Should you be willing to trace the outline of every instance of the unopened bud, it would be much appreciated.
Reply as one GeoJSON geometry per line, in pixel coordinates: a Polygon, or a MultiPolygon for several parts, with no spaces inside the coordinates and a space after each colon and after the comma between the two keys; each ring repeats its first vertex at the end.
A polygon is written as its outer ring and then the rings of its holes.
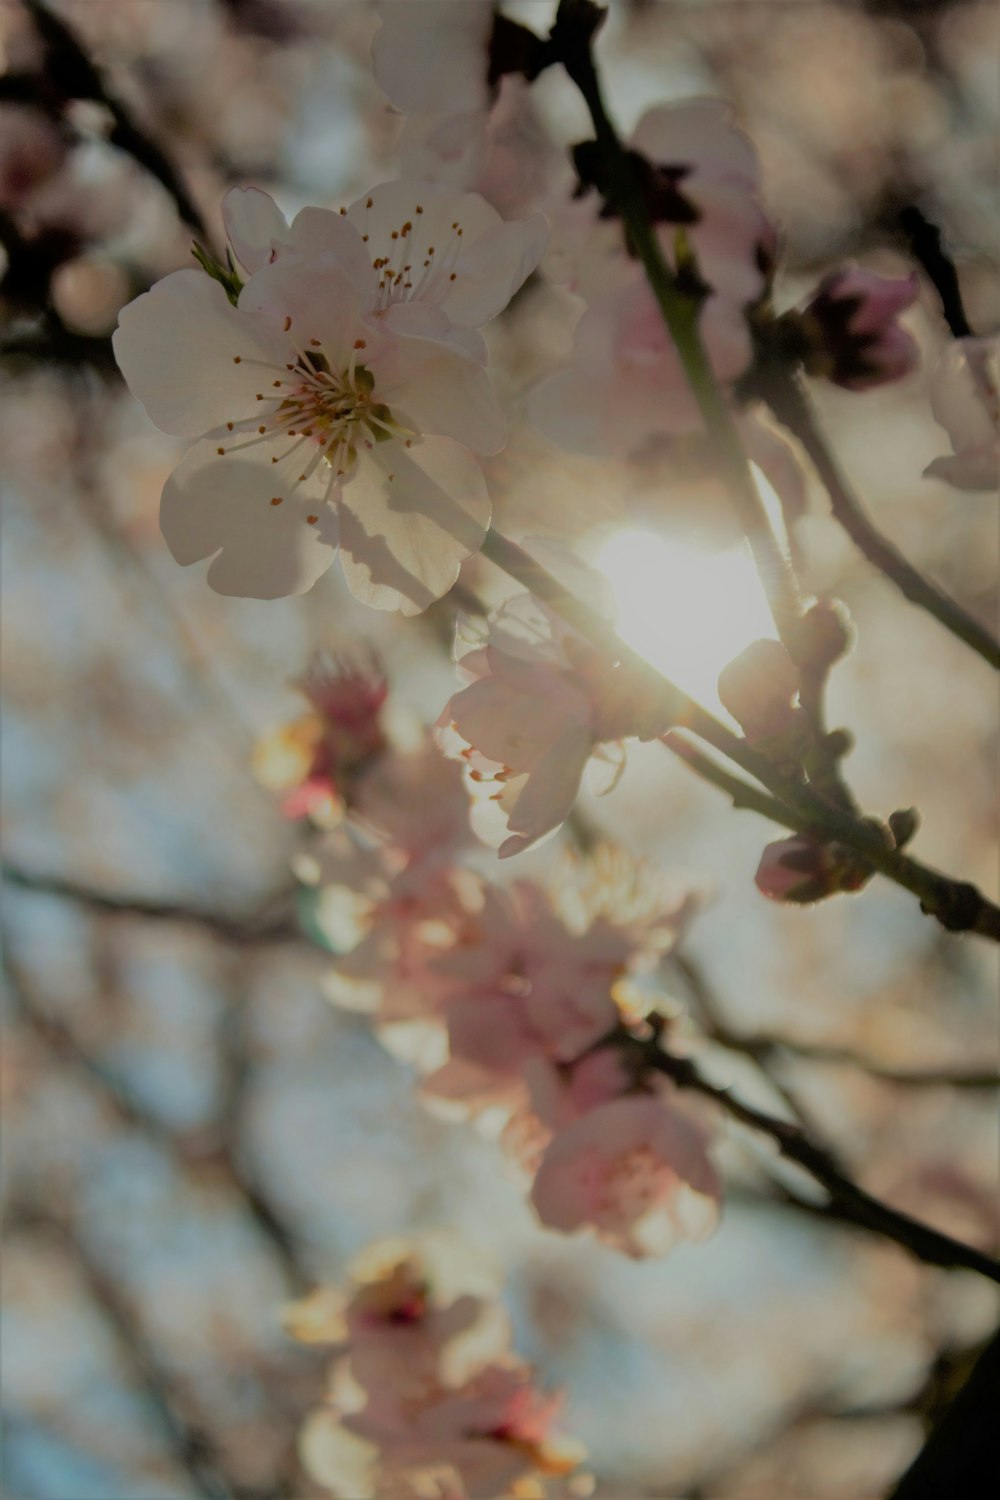
{"type": "Polygon", "coordinates": [[[887,279],[857,267],[846,267],[825,278],[801,316],[813,346],[805,362],[810,373],[822,375],[844,388],[860,391],[901,378],[916,367],[920,355],[914,339],[898,322],[899,315],[916,301],[919,285],[915,272],[902,279],[887,279]]]}
{"type": "Polygon", "coordinates": [[[840,892],[857,891],[870,879],[873,871],[851,851],[835,843],[822,843],[803,834],[766,845],[755,879],[756,886],[768,899],[783,903],[810,904],[840,892]]]}
{"type": "Polygon", "coordinates": [[[894,838],[896,847],[902,848],[911,841],[917,831],[920,821],[920,816],[916,808],[898,809],[889,815],[888,824],[894,838]]]}
{"type": "Polygon", "coordinates": [[[824,674],[832,664],[846,654],[853,641],[853,629],[848,610],[842,602],[832,599],[819,599],[811,606],[797,623],[795,645],[797,657],[804,670],[824,674]]]}

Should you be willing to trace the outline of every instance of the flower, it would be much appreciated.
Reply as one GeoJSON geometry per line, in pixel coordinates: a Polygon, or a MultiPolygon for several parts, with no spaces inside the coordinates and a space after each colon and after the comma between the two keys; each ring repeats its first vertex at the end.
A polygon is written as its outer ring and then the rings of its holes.
{"type": "Polygon", "coordinates": [[[297,685],[312,705],[312,710],[262,738],[254,747],[253,767],[259,781],[270,789],[286,793],[281,808],[288,818],[312,817],[319,822],[336,823],[342,811],[345,796],[360,771],[387,748],[380,717],[388,690],[386,680],[373,661],[365,666],[360,660],[317,654],[297,685]]]}
{"type": "Polygon", "coordinates": [[[820,842],[805,835],[796,835],[766,845],[755,878],[755,883],[759,891],[769,899],[782,903],[810,904],[834,894],[859,890],[871,877],[873,871],[848,849],[834,843],[820,842]]]}
{"type": "Polygon", "coordinates": [[[450,588],[464,559],[479,549],[491,511],[481,469],[461,442],[481,452],[496,452],[503,444],[503,421],[478,353],[446,343],[438,312],[404,305],[388,306],[376,317],[364,308],[354,284],[332,256],[288,254],[255,272],[232,307],[221,284],[198,271],[177,271],[123,309],[114,339],[115,355],[131,389],[163,432],[201,439],[166,482],[161,505],[161,529],[174,556],[183,566],[210,556],[209,583],[219,593],[266,599],[304,592],[330,567],[339,542],[343,572],[354,595],[375,606],[417,613],[450,588]]]}
{"type": "Polygon", "coordinates": [[[534,77],[542,58],[542,42],[530,30],[501,15],[492,0],[428,0],[388,0],[378,6],[381,22],[372,47],[374,76],[394,106],[408,116],[398,144],[403,173],[478,191],[508,217],[538,196],[556,153],[534,109],[525,80],[534,77]]]}
{"type": "Polygon", "coordinates": [[[326,1288],[292,1307],[287,1322],[292,1335],[310,1344],[332,1342],[340,1356],[330,1383],[328,1403],[308,1417],[299,1441],[305,1467],[315,1481],[345,1500],[363,1500],[389,1494],[402,1500],[486,1500],[515,1492],[545,1497],[548,1481],[568,1475],[584,1457],[583,1449],[552,1434],[563,1400],[538,1389],[531,1368],[509,1352],[511,1329],[486,1268],[444,1235],[424,1233],[417,1241],[393,1240],[370,1247],[352,1268],[353,1286],[347,1296],[326,1288]]]}
{"type": "Polygon", "coordinates": [[[912,336],[898,323],[899,315],[915,302],[920,286],[915,272],[901,279],[886,279],[856,266],[836,270],[824,279],[800,317],[813,345],[806,357],[806,368],[813,374],[822,375],[846,389],[861,391],[898,379],[914,370],[919,360],[919,350],[912,336]]]}
{"type": "Polygon", "coordinates": [[[565,1232],[588,1226],[606,1243],[635,1258],[664,1254],[680,1239],[702,1240],[716,1225],[722,1185],[709,1153],[712,1135],[703,1112],[665,1092],[658,1095],[631,1095],[600,1105],[556,1133],[543,1156],[530,1197],[542,1223],[565,1232]]]}
{"type": "MultiPolygon", "coordinates": [[[[760,164],[751,141],[733,122],[731,109],[721,100],[697,99],[651,108],[642,117],[628,144],[645,203],[666,260],[676,270],[679,231],[696,262],[699,277],[710,289],[741,310],[764,291],[774,257],[776,234],[760,203],[760,164]]],[[[592,198],[585,196],[554,212],[556,249],[549,259],[549,272],[588,300],[629,279],[632,264],[621,228],[608,204],[597,218],[592,198]]],[[[600,159],[592,143],[576,149],[575,158],[583,186],[603,187],[600,159]]]]}
{"type": "Polygon", "coordinates": [[[458,330],[480,327],[501,312],[536,266],[548,240],[548,225],[541,215],[506,223],[479,195],[432,183],[406,179],[378,185],[340,212],[308,206],[288,225],[270,196],[255,188],[232,188],[223,201],[223,216],[232,252],[239,266],[250,276],[286,255],[330,255],[352,281],[362,309],[378,316],[405,305],[410,310],[407,328],[451,341],[459,349],[480,357],[480,345],[458,330]],[[431,309],[444,314],[448,322],[433,318],[431,309]]]}
{"type": "MultiPolygon", "coordinates": [[[[622,287],[593,299],[576,325],[571,365],[545,378],[530,395],[527,412],[542,435],[563,448],[596,456],[636,457],[655,439],[703,429],[702,419],[676,347],[665,326],[653,294],[643,277],[633,277],[622,287]]],[[[736,303],[716,295],[707,298],[700,315],[700,331],[715,374],[722,383],[732,383],[748,366],[752,356],[750,336],[744,315],[736,303]]]]}
{"type": "Polygon", "coordinates": [[[1000,336],[955,339],[942,353],[931,379],[931,405],[935,419],[947,430],[954,454],[935,459],[924,471],[925,475],[942,479],[961,490],[988,491],[997,488],[1000,471],[1000,336]]]}
{"type": "Polygon", "coordinates": [[[473,795],[472,825],[487,842],[498,843],[501,859],[523,851],[560,826],[573,808],[586,764],[596,754],[612,769],[612,786],[624,764],[619,740],[635,731],[636,707],[625,673],[611,665],[571,627],[529,594],[516,596],[491,614],[484,642],[460,657],[459,670],[469,684],[450,699],[437,724],[445,752],[465,761],[467,783],[473,795]]]}

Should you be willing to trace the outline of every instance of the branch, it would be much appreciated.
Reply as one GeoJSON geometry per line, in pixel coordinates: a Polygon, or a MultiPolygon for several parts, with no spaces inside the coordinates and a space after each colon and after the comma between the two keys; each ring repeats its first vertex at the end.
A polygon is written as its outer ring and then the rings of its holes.
{"type": "Polygon", "coordinates": [[[773,374],[762,387],[763,394],[775,417],[801,442],[827,492],[832,514],[871,564],[893,583],[909,601],[933,615],[942,625],[994,667],[1000,669],[1000,641],[947,594],[912,565],[893,544],[879,532],[841,472],[822,435],[803,385],[792,375],[773,374]]]}
{"type": "Polygon", "coordinates": [[[108,138],[110,143],[129,155],[162,185],[173,201],[180,218],[204,240],[208,239],[207,229],[178,173],[158,145],[137,125],[124,105],[107,87],[101,72],[89,57],[70,27],[39,0],[24,0],[45,50],[45,62],[52,79],[64,99],[92,99],[105,106],[112,116],[113,126],[108,138]]]}
{"type": "Polygon", "coordinates": [[[912,255],[922,268],[938,294],[943,316],[954,338],[972,337],[973,331],[965,313],[956,265],[944,249],[940,229],[927,218],[918,206],[909,204],[900,209],[897,216],[897,222],[908,243],[912,255]]]}
{"type": "Polygon", "coordinates": [[[241,917],[206,908],[188,907],[173,901],[156,900],[100,891],[84,884],[55,875],[30,871],[16,864],[8,862],[0,866],[0,879],[20,889],[74,902],[99,915],[157,921],[203,928],[218,940],[234,946],[264,946],[300,941],[302,934],[295,922],[286,916],[268,917],[241,917]]]}
{"type": "Polygon", "coordinates": [[[151,1408],[175,1459],[186,1473],[195,1491],[206,1500],[231,1500],[239,1489],[222,1470],[214,1441],[188,1411],[190,1404],[179,1395],[169,1370],[162,1363],[114,1277],[108,1274],[58,1216],[33,1206],[19,1206],[16,1215],[8,1215],[8,1232],[12,1226],[26,1233],[46,1236],[70,1254],[84,1276],[88,1293],[114,1331],[118,1347],[151,1408]]]}
{"type": "Polygon", "coordinates": [[[784,772],[728,729],[617,636],[610,623],[567,590],[521,547],[491,528],[483,542],[482,554],[537,597],[612,660],[625,666],[645,695],[643,722],[635,731],[642,739],[660,738],[671,728],[689,729],[742,768],[769,790],[781,810],[757,796],[734,777],[725,788],[732,797],[734,788],[747,805],[782,824],[821,839],[840,842],[864,857],[876,871],[917,896],[923,909],[949,931],[971,931],[1000,942],[1000,908],[983,896],[971,883],[960,881],[912,858],[894,845],[891,834],[874,819],[860,818],[784,772]]]}
{"type": "MultiPolygon", "coordinates": [[[[109,1067],[82,1044],[73,1028],[36,1001],[18,964],[12,959],[8,944],[2,961],[14,1012],[61,1062],[73,1068],[97,1090],[124,1124],[137,1130],[160,1147],[172,1153],[184,1167],[204,1162],[210,1154],[200,1142],[193,1150],[182,1136],[175,1135],[147,1105],[142,1097],[117,1070],[109,1067]]],[[[312,1276],[301,1255],[298,1240],[279,1215],[250,1172],[241,1164],[238,1137],[242,1109],[231,1118],[227,1105],[234,1102],[232,1091],[220,1110],[221,1146],[214,1155],[235,1193],[242,1199],[245,1209],[280,1260],[292,1288],[299,1291],[313,1284],[312,1276]]]]}
{"type": "Polygon", "coordinates": [[[702,296],[684,293],[664,256],[649,215],[633,164],[607,112],[592,54],[592,38],[605,13],[590,0],[562,0],[550,40],[564,68],[581,93],[590,114],[607,181],[612,191],[611,207],[620,215],[630,246],[642,264],[665,325],[677,349],[684,371],[713,445],[721,459],[742,530],[748,539],[780,637],[791,638],[800,613],[797,585],[788,562],[775,541],[731,411],[713,371],[699,331],[702,296]]]}
{"type": "Polygon", "coordinates": [[[947,1269],[970,1269],[1000,1284],[1000,1263],[989,1256],[950,1237],[897,1210],[864,1191],[841,1171],[828,1152],[809,1138],[801,1128],[742,1102],[726,1089],[710,1084],[690,1059],[670,1056],[655,1043],[640,1043],[647,1064],[672,1079],[680,1088],[688,1088],[712,1099],[738,1122],[770,1137],[783,1157],[801,1167],[827,1190],[831,1202],[819,1212],[869,1230],[891,1240],[909,1250],[918,1259],[947,1269]]]}

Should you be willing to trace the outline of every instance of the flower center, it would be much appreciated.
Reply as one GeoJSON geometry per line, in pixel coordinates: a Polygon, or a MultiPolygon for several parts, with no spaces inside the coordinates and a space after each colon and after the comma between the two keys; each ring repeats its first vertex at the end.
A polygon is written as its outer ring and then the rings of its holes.
{"type": "MultiPolygon", "coordinates": [[[[226,422],[227,431],[240,434],[240,440],[216,447],[220,458],[260,444],[288,439],[288,448],[271,456],[271,464],[283,463],[298,451],[302,453],[302,469],[291,486],[292,492],[325,462],[330,471],[324,502],[353,466],[361,448],[368,449],[395,436],[410,438],[411,434],[374,395],[374,376],[362,362],[367,341],[356,339],[346,367],[335,371],[321,347],[321,340],[310,338],[305,349],[290,343],[290,359],[283,366],[235,355],[232,362],[256,366],[273,377],[255,397],[260,406],[257,415],[226,422]]],[[[272,498],[272,506],[283,503],[285,492],[272,498]]],[[[285,319],[284,332],[290,332],[291,318],[285,319]]]]}

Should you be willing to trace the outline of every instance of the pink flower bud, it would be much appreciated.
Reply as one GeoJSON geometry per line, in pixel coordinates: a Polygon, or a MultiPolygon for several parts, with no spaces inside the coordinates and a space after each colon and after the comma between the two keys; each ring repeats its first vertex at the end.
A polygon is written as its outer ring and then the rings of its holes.
{"type": "Polygon", "coordinates": [[[779,903],[810,904],[842,891],[857,891],[871,878],[872,870],[864,865],[849,851],[833,843],[821,843],[807,836],[799,835],[767,844],[755,877],[755,884],[764,896],[779,903]]]}
{"type": "Polygon", "coordinates": [[[914,339],[898,322],[899,315],[916,301],[919,282],[915,273],[901,279],[886,279],[857,267],[845,267],[824,278],[803,315],[816,343],[806,363],[811,373],[820,374],[847,389],[860,391],[901,378],[916,367],[920,355],[914,339]]]}
{"type": "Polygon", "coordinates": [[[723,670],[718,681],[719,697],[724,706],[741,724],[748,739],[758,740],[780,735],[791,727],[797,715],[793,702],[800,687],[798,672],[786,648],[776,640],[763,639],[754,642],[723,670]]]}

